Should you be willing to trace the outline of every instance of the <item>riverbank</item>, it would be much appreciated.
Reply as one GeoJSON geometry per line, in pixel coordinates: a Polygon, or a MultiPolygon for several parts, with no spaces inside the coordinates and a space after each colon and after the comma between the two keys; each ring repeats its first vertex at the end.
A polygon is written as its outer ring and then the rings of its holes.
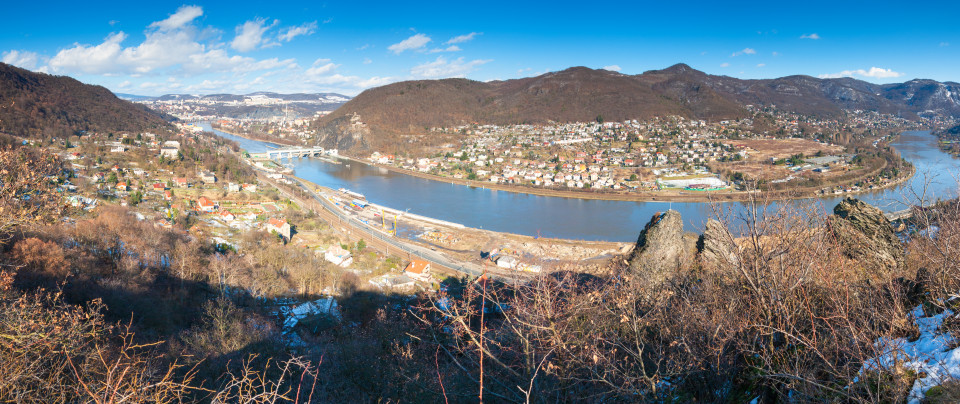
{"type": "MultiPolygon", "coordinates": [[[[493,250],[511,251],[520,258],[525,257],[529,262],[542,265],[546,262],[561,263],[570,263],[588,260],[603,260],[629,251],[633,244],[629,242],[597,241],[540,237],[474,228],[387,208],[382,208],[378,205],[371,203],[367,207],[383,213],[386,219],[399,222],[410,237],[399,237],[406,242],[441,252],[462,262],[479,262],[481,253],[493,250]]],[[[302,184],[309,184],[309,190],[319,196],[337,194],[339,191],[293,176],[286,176],[302,184]]],[[[371,226],[371,230],[383,232],[378,227],[371,226]]]]}
{"type": "Polygon", "coordinates": [[[334,190],[294,176],[287,176],[295,182],[285,187],[268,177],[261,177],[262,181],[275,187],[286,197],[304,207],[314,210],[335,229],[339,230],[351,243],[362,240],[369,245],[387,254],[409,259],[416,257],[429,261],[435,265],[434,271],[451,276],[471,275],[478,276],[483,273],[505,281],[521,279],[531,276],[530,268],[536,268],[540,271],[549,272],[571,265],[576,265],[584,270],[601,271],[612,257],[628,252],[634,243],[598,241],[569,240],[537,237],[472,228],[446,226],[441,223],[418,220],[419,216],[401,216],[398,220],[406,230],[407,237],[393,236],[350,215],[347,210],[337,209],[327,197],[338,192],[334,190]],[[527,270],[501,268],[482,257],[493,250],[516,258],[527,270]]]}
{"type": "MultiPolygon", "coordinates": [[[[501,184],[440,176],[367,161],[360,158],[342,154],[337,157],[375,167],[382,168],[393,172],[434,181],[464,186],[532,195],[575,199],[635,202],[741,202],[761,198],[769,200],[793,200],[817,198],[833,198],[839,195],[858,194],[873,192],[896,186],[911,178],[916,170],[906,170],[897,178],[879,187],[835,194],[822,194],[817,192],[823,188],[797,190],[797,189],[770,191],[739,191],[731,190],[709,191],[669,190],[652,192],[648,191],[636,192],[610,192],[561,190],[501,184]]],[[[880,172],[886,165],[870,172],[880,172]]],[[[857,179],[849,181],[854,184],[857,179]]],[[[872,176],[868,174],[864,178],[872,176]]]]}

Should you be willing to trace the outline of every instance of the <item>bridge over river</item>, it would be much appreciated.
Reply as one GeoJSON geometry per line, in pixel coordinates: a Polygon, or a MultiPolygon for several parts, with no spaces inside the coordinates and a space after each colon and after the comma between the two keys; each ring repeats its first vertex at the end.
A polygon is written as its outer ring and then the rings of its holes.
{"type": "Polygon", "coordinates": [[[331,149],[327,150],[322,147],[280,147],[282,148],[269,149],[264,152],[258,153],[251,153],[250,156],[255,159],[272,159],[293,158],[314,157],[326,155],[337,155],[337,149],[331,149]]]}

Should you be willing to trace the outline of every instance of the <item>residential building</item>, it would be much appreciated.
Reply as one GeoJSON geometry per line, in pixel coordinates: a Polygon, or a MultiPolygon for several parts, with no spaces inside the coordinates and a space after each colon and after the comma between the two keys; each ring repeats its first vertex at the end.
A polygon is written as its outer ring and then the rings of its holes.
{"type": "Polygon", "coordinates": [[[324,259],[339,266],[346,268],[353,264],[353,259],[350,252],[342,248],[340,245],[334,244],[327,249],[324,255],[324,259]]]}
{"type": "Polygon", "coordinates": [[[211,172],[207,171],[201,171],[198,175],[199,179],[205,183],[208,184],[212,184],[216,182],[217,180],[215,174],[211,172]]]}
{"type": "Polygon", "coordinates": [[[289,223],[284,219],[270,218],[265,225],[265,229],[269,232],[275,231],[283,237],[288,240],[291,238],[291,227],[289,223]]]}
{"type": "Polygon", "coordinates": [[[210,213],[214,211],[216,207],[215,203],[204,196],[201,196],[197,202],[197,207],[198,211],[206,213],[210,213]]]}
{"type": "Polygon", "coordinates": [[[168,147],[164,146],[166,147],[161,147],[160,151],[160,155],[163,157],[167,158],[174,159],[178,158],[179,154],[179,148],[168,147]]]}
{"type": "Polygon", "coordinates": [[[430,268],[430,263],[426,261],[420,260],[413,260],[408,264],[404,270],[404,274],[418,280],[422,281],[427,282],[431,281],[430,268]]]}

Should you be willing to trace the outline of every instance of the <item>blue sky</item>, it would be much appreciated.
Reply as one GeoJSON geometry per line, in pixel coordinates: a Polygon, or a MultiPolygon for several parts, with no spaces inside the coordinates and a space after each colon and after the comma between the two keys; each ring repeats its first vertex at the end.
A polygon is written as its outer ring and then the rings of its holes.
{"type": "Polygon", "coordinates": [[[116,92],[150,95],[170,93],[335,92],[354,95],[365,89],[401,80],[464,77],[477,80],[513,79],[580,65],[636,74],[682,62],[707,73],[746,78],[768,78],[799,74],[821,77],[849,76],[877,83],[902,82],[918,77],[960,82],[960,26],[949,21],[960,11],[958,1],[940,4],[865,2],[757,2],[753,3],[703,2],[594,2],[527,4],[518,1],[454,2],[271,2],[262,0],[194,3],[154,1],[90,5],[82,2],[16,2],[4,6],[8,17],[0,27],[0,60],[29,69],[74,77],[84,82],[103,85],[116,92]]]}

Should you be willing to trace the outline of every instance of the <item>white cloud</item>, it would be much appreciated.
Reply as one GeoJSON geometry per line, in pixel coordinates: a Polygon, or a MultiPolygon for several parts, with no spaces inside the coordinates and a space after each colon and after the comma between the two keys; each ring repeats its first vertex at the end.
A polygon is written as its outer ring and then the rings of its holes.
{"type": "Polygon", "coordinates": [[[947,42],[940,42],[939,46],[942,47],[947,47],[951,45],[947,42]]]}
{"type": "Polygon", "coordinates": [[[333,63],[330,59],[324,58],[320,58],[315,61],[311,67],[304,72],[302,83],[316,84],[332,88],[339,92],[353,93],[357,90],[361,90],[391,83],[397,80],[391,77],[381,77],[377,76],[368,78],[364,78],[352,75],[344,75],[336,72],[340,65],[333,63]]]}
{"type": "Polygon", "coordinates": [[[354,82],[354,85],[359,88],[364,89],[382,86],[397,81],[395,78],[389,77],[381,77],[375,76],[367,79],[363,79],[354,82]]]}
{"type": "Polygon", "coordinates": [[[265,42],[263,38],[265,33],[279,22],[275,20],[268,25],[265,19],[258,18],[253,20],[248,21],[241,25],[236,27],[236,36],[231,43],[232,48],[241,52],[247,52],[262,47],[276,46],[274,43],[265,42]]]}
{"type": "Polygon", "coordinates": [[[366,79],[356,76],[350,76],[338,74],[331,75],[315,77],[308,80],[310,83],[326,85],[349,87],[363,89],[384,85],[395,81],[395,79],[388,77],[373,77],[366,79]]]}
{"type": "Polygon", "coordinates": [[[318,25],[316,20],[312,22],[306,23],[299,26],[291,27],[285,30],[285,32],[279,35],[278,39],[282,41],[288,42],[298,36],[305,35],[309,35],[315,32],[318,25]]]}
{"type": "Polygon", "coordinates": [[[426,44],[430,42],[431,38],[421,33],[418,33],[398,43],[389,46],[388,49],[394,53],[399,54],[408,50],[415,50],[423,48],[426,44]]]}
{"type": "Polygon", "coordinates": [[[448,44],[452,44],[461,43],[469,41],[473,39],[478,35],[482,35],[482,33],[472,32],[471,33],[454,37],[444,43],[448,44]]]}
{"type": "Polygon", "coordinates": [[[335,64],[326,59],[327,63],[315,63],[314,66],[304,72],[309,76],[320,76],[325,75],[332,72],[341,65],[335,64]]]}
{"type": "Polygon", "coordinates": [[[191,6],[183,5],[174,14],[170,15],[167,19],[155,22],[149,25],[150,28],[157,28],[158,30],[165,31],[179,29],[190,23],[195,19],[202,16],[203,12],[202,8],[198,6],[191,6]]]}
{"type": "Polygon", "coordinates": [[[614,65],[605,66],[601,69],[615,72],[619,72],[621,71],[621,67],[618,65],[614,64],[614,65]]]}
{"type": "Polygon", "coordinates": [[[220,72],[230,70],[244,63],[254,63],[254,59],[237,55],[231,56],[223,49],[215,49],[205,52],[201,52],[187,55],[187,60],[182,63],[183,69],[188,73],[220,72]]]}
{"type": "Polygon", "coordinates": [[[444,57],[440,56],[434,61],[418,65],[411,69],[411,74],[418,78],[438,78],[463,77],[468,73],[474,71],[476,67],[490,62],[492,60],[475,60],[466,62],[463,57],[448,62],[444,57]]]}
{"type": "Polygon", "coordinates": [[[369,58],[365,58],[362,63],[365,64],[371,64],[372,62],[373,61],[369,58]]]}
{"type": "Polygon", "coordinates": [[[187,62],[190,55],[200,54],[204,53],[205,47],[196,41],[192,32],[187,30],[180,30],[176,31],[148,33],[145,41],[135,47],[124,48],[115,62],[120,66],[126,66],[134,72],[141,74],[148,73],[158,69],[170,66],[174,64],[187,62]]]}
{"type": "Polygon", "coordinates": [[[895,78],[903,75],[903,73],[892,71],[891,69],[887,69],[875,67],[872,67],[868,70],[861,69],[853,70],[847,70],[837,73],[823,74],[819,75],[819,78],[834,78],[858,76],[872,78],[895,78]]]}
{"type": "Polygon", "coordinates": [[[184,88],[185,91],[192,92],[197,91],[201,92],[206,91],[217,90],[222,89],[226,86],[230,84],[228,81],[220,80],[211,80],[207,79],[199,83],[190,85],[184,88]]]}
{"type": "Polygon", "coordinates": [[[727,62],[720,64],[720,67],[725,68],[730,66],[730,63],[725,63],[727,62]]]}
{"type": "Polygon", "coordinates": [[[446,48],[436,48],[429,51],[428,53],[452,52],[454,52],[461,51],[462,49],[455,45],[452,45],[446,48]]]}
{"type": "Polygon", "coordinates": [[[742,55],[752,55],[757,54],[755,50],[751,48],[744,48],[743,50],[735,52],[730,57],[734,57],[742,55]]]}
{"type": "Polygon", "coordinates": [[[766,66],[766,64],[764,63],[760,63],[756,65],[756,67],[761,68],[766,66]]]}
{"type": "Polygon", "coordinates": [[[2,58],[0,60],[4,63],[30,70],[35,70],[40,62],[40,57],[37,53],[26,51],[10,50],[2,54],[2,58]]]}
{"type": "MultiPolygon", "coordinates": [[[[252,71],[296,67],[294,59],[279,60],[275,58],[259,61],[253,58],[228,54],[225,44],[200,42],[216,37],[210,29],[199,29],[190,22],[201,12],[199,8],[181,7],[176,13],[165,20],[149,24],[144,42],[125,48],[122,43],[129,37],[123,32],[112,33],[101,43],[96,45],[80,44],[59,51],[49,62],[49,66],[56,72],[72,74],[92,74],[111,75],[128,74],[136,76],[142,75],[173,74],[186,75],[223,72],[243,73],[252,71]]],[[[254,21],[254,31],[260,31],[259,36],[240,48],[262,45],[263,20],[254,21]]]]}
{"type": "Polygon", "coordinates": [[[799,37],[802,39],[807,39],[818,40],[822,38],[816,33],[813,33],[811,34],[804,34],[799,37]]]}
{"type": "Polygon", "coordinates": [[[776,56],[775,57],[780,55],[780,53],[775,51],[773,53],[772,51],[772,56],[776,56]]]}
{"type": "Polygon", "coordinates": [[[77,44],[72,48],[61,50],[52,58],[49,64],[55,70],[63,70],[94,74],[105,74],[117,71],[117,61],[123,49],[120,44],[127,36],[122,32],[110,34],[101,44],[94,46],[77,44]]]}
{"type": "Polygon", "coordinates": [[[293,58],[281,60],[277,58],[274,58],[255,61],[249,58],[243,58],[239,60],[232,60],[235,66],[230,69],[235,72],[247,72],[269,70],[284,68],[288,69],[300,67],[293,58]]]}

